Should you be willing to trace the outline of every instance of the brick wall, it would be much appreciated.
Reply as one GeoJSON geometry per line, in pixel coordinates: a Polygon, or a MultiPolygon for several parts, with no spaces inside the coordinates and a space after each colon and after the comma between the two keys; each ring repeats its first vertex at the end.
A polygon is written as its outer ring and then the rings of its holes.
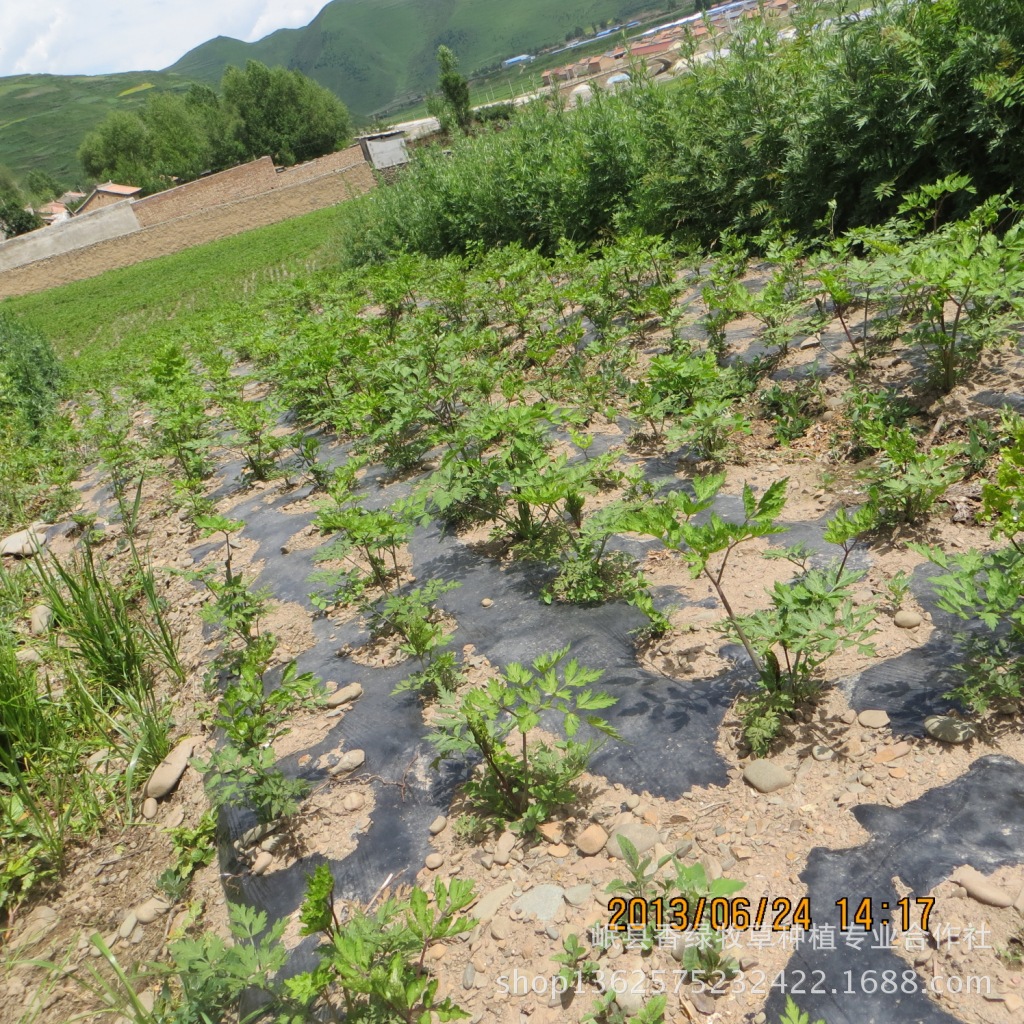
{"type": "Polygon", "coordinates": [[[133,206],[140,224],[145,227],[195,213],[207,208],[257,195],[275,187],[277,175],[272,159],[268,156],[179,186],[136,201],[133,206]]]}
{"type": "MultiPolygon", "coordinates": [[[[222,204],[147,226],[132,234],[87,246],[8,271],[0,275],[0,298],[40,291],[63,284],[92,277],[111,269],[130,265],[330,206],[371,190],[377,184],[371,169],[361,158],[358,163],[305,180],[279,181],[270,192],[222,204]]],[[[320,159],[341,158],[341,153],[320,159]]],[[[137,212],[142,201],[132,204],[137,212]]]]}
{"type": "Polygon", "coordinates": [[[364,160],[361,149],[358,144],[344,150],[329,154],[311,161],[284,169],[277,173],[278,185],[286,185],[301,181],[310,180],[328,172],[345,169],[355,164],[362,164],[364,160]]]}

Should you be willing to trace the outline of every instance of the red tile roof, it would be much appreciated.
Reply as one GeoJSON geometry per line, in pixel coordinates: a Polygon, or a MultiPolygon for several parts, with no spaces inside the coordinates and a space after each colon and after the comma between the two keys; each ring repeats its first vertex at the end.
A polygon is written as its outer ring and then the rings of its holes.
{"type": "Polygon", "coordinates": [[[141,187],[118,184],[110,182],[95,186],[95,191],[115,194],[129,196],[133,195],[141,191],[141,187]]]}

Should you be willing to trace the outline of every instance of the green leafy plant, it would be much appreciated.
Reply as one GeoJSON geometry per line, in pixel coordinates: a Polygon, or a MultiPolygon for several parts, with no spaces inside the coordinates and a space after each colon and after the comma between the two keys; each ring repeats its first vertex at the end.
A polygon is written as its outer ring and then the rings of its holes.
{"type": "Polygon", "coordinates": [[[571,783],[585,771],[596,743],[576,738],[584,722],[601,735],[617,737],[616,730],[594,713],[615,703],[615,698],[590,688],[602,672],[584,668],[573,659],[562,665],[569,647],[537,658],[529,667],[512,662],[501,678],[491,679],[481,688],[442,698],[431,739],[438,751],[438,760],[477,753],[484,762],[465,787],[470,799],[516,823],[518,829],[528,832],[547,819],[555,806],[572,798],[571,783]],[[566,739],[553,742],[530,742],[529,735],[547,711],[560,715],[566,739]]]}
{"type": "Polygon", "coordinates": [[[212,445],[212,429],[207,414],[207,396],[198,378],[192,363],[179,345],[173,343],[164,346],[157,354],[151,366],[152,382],[148,397],[154,408],[157,431],[156,443],[158,454],[171,455],[186,481],[202,480],[211,472],[210,450],[212,445]]]}
{"type": "Polygon", "coordinates": [[[240,904],[228,904],[231,940],[209,931],[196,938],[183,938],[170,943],[168,949],[173,965],[161,994],[161,1005],[175,1015],[174,1019],[201,1021],[222,1020],[236,1012],[241,994],[247,990],[258,990],[273,999],[276,993],[275,977],[287,960],[288,952],[281,940],[287,921],[283,918],[269,925],[266,913],[240,904]]]}
{"type": "Polygon", "coordinates": [[[613,989],[596,998],[592,1009],[582,1020],[582,1024],[645,1024],[664,1024],[667,996],[663,994],[652,996],[636,1013],[627,1013],[618,1006],[613,989]]]}
{"type": "Polygon", "coordinates": [[[674,446],[687,446],[695,459],[719,463],[724,462],[736,445],[734,439],[737,434],[750,432],[750,426],[747,420],[726,401],[697,401],[686,413],[678,417],[668,431],[669,442],[674,446]]]}
{"type": "Polygon", "coordinates": [[[881,449],[885,435],[890,428],[902,428],[914,411],[911,404],[887,389],[869,390],[855,384],[846,395],[845,410],[851,432],[849,458],[857,461],[881,449]]]}
{"type": "Polygon", "coordinates": [[[1009,415],[1003,423],[1013,441],[1002,450],[995,476],[982,487],[982,519],[991,524],[991,539],[1006,542],[1004,547],[986,551],[974,549],[952,555],[935,546],[910,545],[944,572],[932,580],[940,607],[968,623],[980,623],[983,629],[975,628],[960,638],[966,646],[966,660],[956,667],[962,676],[960,684],[947,695],[977,713],[992,707],[1015,708],[1024,693],[1024,674],[1021,670],[1019,652],[1024,635],[1024,528],[1024,421],[1009,415]]]}
{"type": "Polygon", "coordinates": [[[693,480],[694,495],[681,490],[635,511],[631,523],[633,530],[658,537],[669,547],[680,550],[693,578],[703,577],[712,585],[728,616],[724,629],[742,643],[758,675],[758,689],[739,703],[745,735],[755,752],[762,753],[781,727],[782,718],[815,692],[814,673],[837,650],[853,646],[867,654],[873,608],[854,608],[851,589],[863,574],[849,572],[845,565],[858,538],[874,524],[873,510],[860,510],[852,516],[842,511],[826,526],[825,539],[840,546],[844,554],[836,567],[826,570],[807,567],[807,552],[786,550],[779,555],[793,559],[801,572],[793,581],[775,584],[769,594],[771,607],[742,617],[735,612],[723,585],[731,555],[739,545],[784,531],[777,521],[785,504],[786,479],[775,482],[758,499],[750,486],[745,484],[742,497],[744,520],[730,523],[714,512],[701,522],[696,519],[710,510],[725,480],[724,473],[693,480]]]}
{"type": "Polygon", "coordinates": [[[283,993],[306,1020],[319,1009],[342,1009],[346,1020],[365,1021],[393,1020],[409,1024],[429,1024],[431,1020],[450,1021],[469,1016],[448,997],[438,998],[438,982],[424,967],[428,950],[434,943],[451,939],[469,930],[477,922],[463,913],[475,898],[472,882],[454,878],[448,885],[436,879],[432,893],[414,887],[405,898],[385,898],[376,909],[349,906],[345,919],[339,919],[334,902],[334,883],[328,865],[320,865],[307,882],[307,893],[300,912],[303,935],[322,934],[325,940],[316,951],[320,961],[314,970],[294,976],[283,982],[283,993]]]}
{"type": "MultiPolygon", "coordinates": [[[[723,877],[710,881],[702,864],[684,865],[672,854],[657,858],[641,857],[628,837],[619,836],[617,841],[630,877],[626,879],[615,879],[607,885],[605,891],[611,895],[645,900],[649,905],[642,929],[630,929],[630,941],[647,950],[652,949],[659,936],[657,924],[661,915],[650,906],[651,900],[657,900],[659,907],[669,907],[686,917],[716,899],[727,897],[744,888],[744,882],[723,877]]],[[[697,928],[684,933],[672,932],[677,944],[682,933],[698,940],[686,943],[677,959],[682,963],[683,969],[698,978],[707,977],[717,972],[726,979],[739,971],[736,962],[724,953],[724,941],[721,931],[705,921],[697,928]]]]}
{"type": "Polygon", "coordinates": [[[234,571],[232,563],[232,537],[244,527],[243,522],[216,515],[204,515],[196,518],[195,522],[203,537],[222,535],[224,545],[223,579],[216,579],[217,569],[213,565],[185,574],[190,578],[203,584],[212,595],[213,601],[204,606],[202,613],[205,619],[241,641],[248,648],[260,642],[259,621],[267,609],[269,592],[266,588],[253,592],[244,576],[234,571]]]}
{"type": "MultiPolygon", "coordinates": [[[[975,189],[966,175],[953,175],[908,193],[898,210],[905,220],[892,222],[880,232],[875,261],[890,287],[896,290],[911,321],[909,336],[923,350],[933,366],[936,383],[943,393],[949,393],[964,373],[976,363],[983,347],[1007,336],[1010,326],[1018,318],[1017,299],[1024,276],[1020,263],[1024,250],[1024,237],[1016,223],[1004,232],[994,230],[1006,208],[1014,209],[1007,195],[992,195],[964,217],[938,225],[942,201],[959,192],[974,193],[975,189]]],[[[860,238],[872,245],[871,230],[862,232],[860,238]]]]}
{"type": "Polygon", "coordinates": [[[775,583],[769,592],[770,607],[729,621],[729,629],[737,635],[740,628],[763,659],[759,688],[739,705],[746,740],[757,755],[763,755],[780,730],[783,716],[793,712],[820,688],[816,673],[823,663],[839,650],[853,647],[861,654],[872,655],[874,650],[867,641],[875,631],[871,625],[875,613],[872,607],[855,607],[852,596],[853,586],[862,579],[863,574],[844,570],[805,568],[794,580],[775,583]]]}
{"type": "MultiPolygon", "coordinates": [[[[787,996],[785,1009],[779,1020],[779,1024],[811,1024],[809,1015],[805,1012],[801,1011],[797,1005],[790,996],[787,996]]],[[[814,1024],[826,1024],[825,1020],[819,1020],[814,1024]]]]}
{"type": "Polygon", "coordinates": [[[787,446],[794,440],[804,435],[816,416],[824,410],[820,389],[816,382],[800,382],[791,389],[784,389],[777,383],[760,394],[759,400],[766,418],[772,422],[773,433],[778,443],[787,446]]]}
{"type": "Polygon", "coordinates": [[[289,731],[284,724],[297,707],[318,702],[319,680],[310,673],[299,673],[294,660],[284,666],[279,683],[268,691],[264,676],[274,649],[274,637],[267,636],[244,650],[231,671],[213,717],[213,725],[223,730],[227,742],[216,750],[207,761],[196,761],[196,768],[206,776],[211,797],[218,806],[228,802],[249,806],[262,824],[291,817],[310,788],[304,780],[286,777],[275,764],[274,742],[289,731]]]}
{"type": "Polygon", "coordinates": [[[129,538],[134,538],[138,524],[145,466],[140,445],[132,436],[132,425],[129,413],[108,394],[103,394],[100,403],[100,414],[88,423],[89,435],[108,475],[125,534],[129,538]],[[134,500],[130,498],[134,483],[134,500]]]}
{"type": "Polygon", "coordinates": [[[281,410],[273,399],[254,400],[246,399],[238,392],[226,393],[222,390],[218,397],[224,415],[235,432],[235,447],[241,451],[249,475],[256,481],[266,481],[274,474],[280,454],[290,443],[287,435],[277,432],[278,420],[281,410]]]}
{"type": "Polygon", "coordinates": [[[580,942],[579,935],[572,933],[563,940],[561,952],[552,955],[550,959],[560,965],[557,976],[561,980],[565,991],[575,989],[580,981],[592,982],[596,979],[599,969],[599,964],[591,959],[587,947],[580,942]]]}
{"type": "Polygon", "coordinates": [[[401,638],[400,650],[418,662],[419,669],[396,688],[396,692],[408,689],[415,689],[429,696],[452,690],[458,682],[458,671],[454,653],[448,650],[452,635],[447,629],[436,606],[437,599],[461,584],[434,579],[423,586],[408,591],[389,594],[372,612],[371,630],[375,636],[395,633],[401,638]]]}
{"type": "Polygon", "coordinates": [[[885,585],[893,606],[896,611],[900,609],[910,589],[910,578],[905,571],[901,570],[892,576],[886,581],[885,585]]]}
{"type": "MultiPolygon", "coordinates": [[[[706,521],[698,524],[693,520],[711,509],[725,481],[724,473],[694,478],[692,495],[684,490],[675,490],[658,502],[651,502],[634,510],[628,520],[631,530],[659,538],[666,546],[680,551],[693,578],[704,577],[711,584],[731,621],[736,622],[737,617],[722,586],[730,556],[740,544],[782,532],[785,528],[775,523],[785,504],[786,479],[775,481],[758,500],[749,484],[743,487],[744,520],[731,524],[712,511],[706,521]]],[[[759,674],[764,672],[764,663],[740,625],[736,631],[759,674]]]]}
{"type": "Polygon", "coordinates": [[[329,584],[329,591],[310,595],[315,606],[325,609],[336,603],[359,603],[371,587],[387,594],[400,582],[402,574],[399,558],[400,551],[411,536],[413,524],[419,515],[420,505],[416,502],[400,502],[390,509],[370,510],[355,503],[346,478],[335,491],[335,504],[320,509],[314,522],[324,533],[338,533],[338,538],[318,553],[317,561],[340,560],[347,566],[340,570],[321,570],[313,574],[312,581],[329,584]]]}
{"type": "Polygon", "coordinates": [[[921,520],[931,509],[937,499],[955,482],[962,478],[964,469],[952,460],[962,452],[959,446],[937,446],[928,452],[920,451],[915,437],[907,427],[878,427],[866,429],[867,437],[882,453],[875,466],[867,475],[870,501],[878,510],[879,522],[887,524],[912,524],[921,520]]]}

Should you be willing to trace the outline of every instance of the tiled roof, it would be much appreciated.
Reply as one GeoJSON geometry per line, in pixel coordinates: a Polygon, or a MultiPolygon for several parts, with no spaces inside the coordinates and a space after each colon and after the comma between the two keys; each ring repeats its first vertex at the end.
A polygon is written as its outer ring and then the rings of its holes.
{"type": "Polygon", "coordinates": [[[97,185],[95,191],[128,196],[133,195],[141,191],[141,187],[118,184],[112,182],[108,182],[100,185],[97,185]]]}

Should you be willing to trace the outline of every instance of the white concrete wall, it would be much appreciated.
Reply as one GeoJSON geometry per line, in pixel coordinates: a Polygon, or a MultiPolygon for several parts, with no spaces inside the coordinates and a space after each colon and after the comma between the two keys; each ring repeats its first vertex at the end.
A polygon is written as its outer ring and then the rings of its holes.
{"type": "Polygon", "coordinates": [[[0,242],[0,273],[38,260],[57,255],[100,242],[126,235],[139,230],[140,226],[129,200],[124,200],[44,228],[0,242]]]}

